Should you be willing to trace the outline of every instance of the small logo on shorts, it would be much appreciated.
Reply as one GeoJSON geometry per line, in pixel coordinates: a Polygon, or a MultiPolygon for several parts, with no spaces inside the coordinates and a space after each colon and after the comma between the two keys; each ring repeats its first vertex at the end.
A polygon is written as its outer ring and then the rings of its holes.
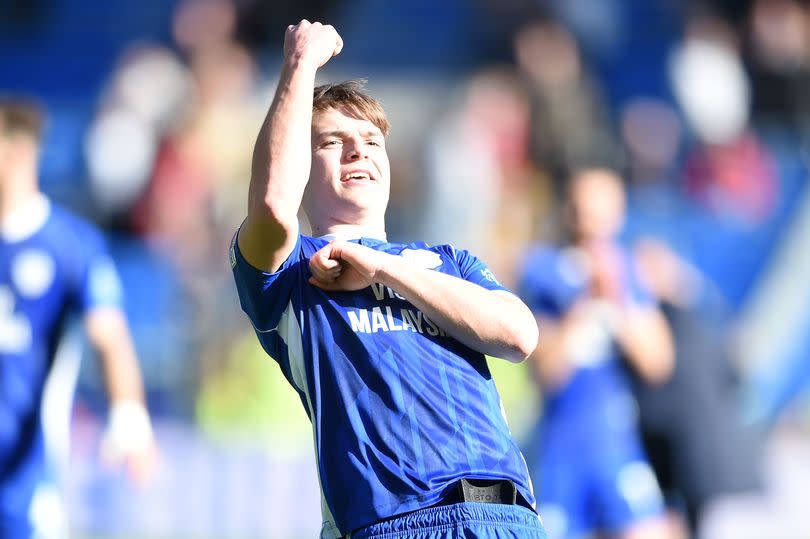
{"type": "Polygon", "coordinates": [[[231,241],[229,252],[229,256],[231,268],[235,268],[236,264],[236,256],[235,251],[237,238],[238,236],[238,231],[233,237],[231,241]]]}

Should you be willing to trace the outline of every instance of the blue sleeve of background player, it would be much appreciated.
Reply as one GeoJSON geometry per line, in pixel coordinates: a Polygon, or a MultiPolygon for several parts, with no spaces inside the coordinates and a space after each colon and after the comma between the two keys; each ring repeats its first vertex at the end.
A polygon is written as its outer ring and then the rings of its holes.
{"type": "Polygon", "coordinates": [[[110,307],[123,308],[124,295],[121,281],[113,260],[108,251],[104,238],[100,232],[88,224],[82,223],[78,228],[79,241],[76,253],[81,255],[78,265],[78,290],[76,296],[78,300],[80,311],[86,312],[99,307],[110,307]]]}

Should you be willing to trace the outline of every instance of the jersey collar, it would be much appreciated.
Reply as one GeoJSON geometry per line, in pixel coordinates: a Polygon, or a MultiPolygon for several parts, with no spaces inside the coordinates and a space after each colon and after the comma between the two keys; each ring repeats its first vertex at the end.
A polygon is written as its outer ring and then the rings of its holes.
{"type": "Polygon", "coordinates": [[[0,238],[9,243],[19,242],[30,237],[42,228],[50,214],[51,205],[48,199],[45,195],[40,193],[30,199],[18,207],[9,215],[0,221],[0,238]]]}
{"type": "Polygon", "coordinates": [[[322,239],[326,241],[340,240],[345,241],[358,241],[362,239],[370,239],[385,243],[387,240],[383,238],[371,235],[351,234],[332,233],[321,236],[317,239],[322,239]]]}

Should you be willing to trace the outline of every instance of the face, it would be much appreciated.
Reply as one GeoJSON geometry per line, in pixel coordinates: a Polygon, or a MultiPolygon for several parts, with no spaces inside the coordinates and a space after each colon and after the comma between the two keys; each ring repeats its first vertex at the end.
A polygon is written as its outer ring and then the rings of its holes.
{"type": "Polygon", "coordinates": [[[0,134],[0,181],[4,184],[10,180],[6,179],[10,177],[14,159],[14,153],[12,141],[8,137],[1,133],[0,134]]]}
{"type": "Polygon", "coordinates": [[[318,220],[325,216],[344,223],[355,223],[359,219],[380,217],[384,214],[388,201],[390,185],[390,167],[382,132],[370,121],[349,116],[342,110],[330,109],[313,117],[312,136],[312,163],[309,182],[304,197],[304,208],[311,220],[318,220]]]}
{"type": "Polygon", "coordinates": [[[573,232],[578,239],[587,241],[614,239],[619,233],[623,225],[625,209],[625,202],[623,189],[620,178],[610,171],[596,169],[583,172],[573,179],[570,190],[570,208],[573,232]]]}

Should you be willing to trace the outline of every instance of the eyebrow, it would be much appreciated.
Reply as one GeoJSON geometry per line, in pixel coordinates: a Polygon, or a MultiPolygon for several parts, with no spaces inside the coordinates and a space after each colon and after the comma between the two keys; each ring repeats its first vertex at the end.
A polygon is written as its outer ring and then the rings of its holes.
{"type": "MultiPolygon", "coordinates": [[[[344,130],[333,130],[323,132],[317,135],[317,138],[337,137],[341,138],[345,137],[350,136],[351,132],[344,130]]],[[[367,130],[360,132],[360,135],[364,137],[376,137],[383,138],[383,134],[378,130],[367,130]]]]}

